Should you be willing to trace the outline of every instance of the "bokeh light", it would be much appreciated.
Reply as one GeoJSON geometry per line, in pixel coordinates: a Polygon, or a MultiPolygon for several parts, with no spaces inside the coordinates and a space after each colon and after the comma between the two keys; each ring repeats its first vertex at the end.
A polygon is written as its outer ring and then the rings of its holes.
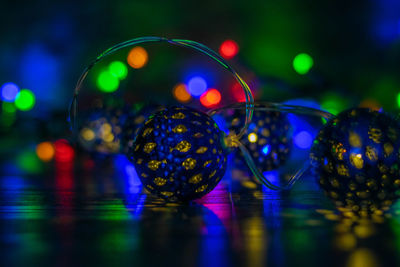
{"type": "Polygon", "coordinates": [[[209,107],[214,106],[219,104],[221,100],[221,95],[219,91],[217,89],[211,88],[201,95],[200,100],[201,104],[206,107],[209,107]]]}
{"type": "Polygon", "coordinates": [[[131,49],[128,55],[127,60],[128,63],[132,68],[137,69],[144,67],[147,64],[148,60],[148,54],[146,50],[142,47],[138,46],[131,49]]]}
{"type": "Polygon", "coordinates": [[[312,136],[309,132],[305,131],[300,131],[294,138],[294,142],[296,146],[302,149],[307,149],[311,147],[313,141],[313,137],[312,136]]]}
{"type": "Polygon", "coordinates": [[[17,95],[15,99],[15,106],[19,109],[23,111],[27,111],[32,109],[34,107],[36,99],[35,100],[35,96],[32,91],[31,91],[27,89],[22,89],[17,95]]]}
{"type": "Polygon", "coordinates": [[[50,142],[42,142],[36,146],[36,153],[39,159],[45,162],[47,162],[52,160],[55,154],[55,149],[52,143],[50,142]]]}
{"type": "Polygon", "coordinates": [[[246,100],[245,92],[244,91],[242,87],[239,83],[236,82],[232,84],[231,90],[231,94],[236,101],[239,102],[245,102],[246,100]]]}
{"type": "Polygon", "coordinates": [[[188,89],[191,95],[197,97],[201,96],[206,90],[207,88],[207,83],[204,78],[203,78],[199,76],[194,76],[196,77],[192,77],[188,82],[188,89]]]}
{"type": "Polygon", "coordinates": [[[128,69],[126,65],[123,62],[119,61],[114,61],[110,63],[109,68],[109,72],[114,76],[121,80],[125,79],[126,78],[128,73],[128,69]]]}
{"type": "Polygon", "coordinates": [[[238,45],[235,41],[231,40],[225,40],[221,45],[219,49],[220,54],[223,58],[227,59],[231,59],[236,56],[239,50],[239,46],[238,45]]]}
{"type": "Polygon", "coordinates": [[[74,150],[69,144],[67,140],[63,139],[60,139],[54,142],[55,152],[55,158],[56,162],[71,162],[73,159],[75,154],[74,150]]]}
{"type": "Polygon", "coordinates": [[[314,62],[311,56],[305,53],[300,53],[294,58],[293,63],[293,67],[297,73],[301,74],[302,75],[307,74],[312,67],[314,63],[314,62]]]}
{"type": "Polygon", "coordinates": [[[11,83],[5,83],[1,88],[1,97],[3,101],[9,102],[13,102],[15,99],[19,91],[19,89],[17,85],[13,83],[9,82],[11,83]]]}
{"type": "Polygon", "coordinates": [[[16,108],[14,103],[4,102],[2,104],[2,111],[5,113],[14,113],[16,112],[16,108]]]}
{"type": "Polygon", "coordinates": [[[262,152],[264,155],[268,155],[268,154],[270,150],[270,145],[266,145],[262,148],[262,152]]]}
{"type": "Polygon", "coordinates": [[[188,89],[185,84],[179,83],[181,84],[176,85],[173,89],[173,95],[179,102],[186,103],[190,101],[191,100],[191,96],[189,92],[188,93],[188,89]]]}
{"type": "Polygon", "coordinates": [[[256,133],[250,133],[248,136],[248,138],[249,142],[253,143],[257,142],[258,138],[258,137],[256,133]]]}
{"type": "Polygon", "coordinates": [[[113,92],[117,90],[119,86],[119,79],[111,73],[109,71],[105,70],[100,73],[97,79],[97,84],[100,90],[104,92],[110,93],[113,92]]]}

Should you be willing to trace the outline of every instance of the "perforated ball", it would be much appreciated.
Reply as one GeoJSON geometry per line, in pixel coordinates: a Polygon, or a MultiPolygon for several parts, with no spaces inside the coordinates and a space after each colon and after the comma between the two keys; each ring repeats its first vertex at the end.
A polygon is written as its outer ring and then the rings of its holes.
{"type": "MultiPolygon", "coordinates": [[[[280,112],[255,110],[253,114],[252,120],[245,134],[240,141],[249,151],[258,169],[263,172],[277,169],[285,163],[289,155],[292,144],[290,136],[290,124],[285,114],[280,112]]],[[[233,119],[231,123],[231,129],[237,133],[244,124],[245,116],[245,110],[236,110],[233,115],[233,119]]],[[[242,154],[239,149],[236,151],[235,164],[240,168],[246,168],[242,154]]]]}
{"type": "Polygon", "coordinates": [[[388,208],[397,197],[397,192],[400,186],[400,157],[399,153],[400,145],[400,126],[399,122],[386,113],[374,111],[367,109],[355,108],[343,112],[327,123],[319,133],[313,145],[311,155],[311,162],[319,184],[329,197],[334,201],[337,206],[349,208],[355,212],[362,212],[366,213],[379,212],[388,208]]]}
{"type": "Polygon", "coordinates": [[[211,117],[203,113],[187,107],[170,107],[156,113],[148,118],[138,133],[128,155],[130,160],[134,163],[136,170],[143,184],[148,191],[170,201],[189,200],[199,198],[211,191],[221,179],[226,169],[226,157],[222,142],[222,133],[211,117]]]}

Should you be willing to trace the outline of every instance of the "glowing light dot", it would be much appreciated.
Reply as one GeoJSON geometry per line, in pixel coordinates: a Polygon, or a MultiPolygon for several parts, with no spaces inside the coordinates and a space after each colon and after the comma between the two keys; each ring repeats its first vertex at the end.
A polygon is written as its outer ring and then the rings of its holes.
{"type": "Polygon", "coordinates": [[[249,142],[253,143],[257,142],[258,138],[257,134],[253,133],[250,133],[248,136],[248,138],[249,142]]]}
{"type": "Polygon", "coordinates": [[[175,98],[179,101],[183,103],[189,102],[191,100],[191,96],[185,84],[177,84],[173,89],[173,94],[175,98]]]}
{"type": "Polygon", "coordinates": [[[121,80],[125,79],[126,78],[128,73],[128,69],[126,65],[123,62],[119,61],[113,61],[115,62],[111,62],[109,66],[109,72],[114,76],[121,80]]]}
{"type": "Polygon", "coordinates": [[[95,137],[95,134],[93,130],[87,128],[83,128],[81,131],[81,136],[84,140],[88,141],[92,141],[95,137]]]}
{"type": "Polygon", "coordinates": [[[147,64],[148,60],[148,55],[147,51],[143,48],[139,46],[138,46],[131,49],[128,55],[127,60],[128,63],[132,68],[137,69],[144,67],[147,64]]]}
{"type": "Polygon", "coordinates": [[[231,93],[233,97],[234,97],[237,102],[245,102],[246,100],[246,96],[243,89],[240,84],[236,82],[236,83],[233,84],[231,88],[231,93]]]}
{"type": "Polygon", "coordinates": [[[38,144],[36,148],[36,153],[39,159],[45,162],[51,161],[53,158],[55,154],[55,149],[51,142],[43,142],[39,144],[38,144]]]}
{"type": "Polygon", "coordinates": [[[207,84],[205,80],[201,77],[200,76],[196,76],[192,78],[191,78],[188,83],[188,89],[191,95],[196,97],[200,96],[205,92],[207,88],[207,84]]]}
{"type": "Polygon", "coordinates": [[[30,90],[26,89],[22,89],[17,95],[15,99],[15,106],[19,109],[23,111],[26,111],[30,110],[34,107],[35,103],[35,95],[30,90]]]}
{"type": "Polygon", "coordinates": [[[398,93],[397,98],[397,103],[400,108],[400,93],[398,93]]]}
{"type": "Polygon", "coordinates": [[[221,99],[221,95],[219,91],[216,89],[211,89],[201,95],[200,100],[201,104],[205,106],[205,107],[209,107],[214,106],[220,103],[221,99]]]}
{"type": "Polygon", "coordinates": [[[225,40],[221,45],[219,49],[219,51],[222,57],[223,57],[226,59],[230,59],[237,55],[239,48],[238,44],[235,41],[231,40],[225,40]]]}
{"type": "Polygon", "coordinates": [[[19,91],[19,89],[17,85],[13,83],[5,83],[1,88],[1,97],[3,101],[9,102],[13,102],[15,99],[19,91]]]}
{"type": "Polygon", "coordinates": [[[73,159],[75,154],[74,150],[69,144],[67,140],[63,139],[60,139],[55,142],[54,141],[55,151],[55,160],[58,162],[71,162],[73,159]]]}
{"type": "Polygon", "coordinates": [[[298,147],[302,149],[307,149],[311,147],[313,140],[311,134],[306,131],[300,131],[294,138],[294,142],[296,145],[298,147]]]}
{"type": "Polygon", "coordinates": [[[99,75],[97,80],[97,84],[100,90],[108,93],[113,92],[117,90],[119,86],[119,79],[113,75],[108,71],[102,71],[99,75]]]}
{"type": "Polygon", "coordinates": [[[262,149],[262,153],[265,155],[267,155],[269,153],[270,147],[269,145],[265,145],[262,149]]]}
{"type": "Polygon", "coordinates": [[[297,73],[303,75],[309,72],[309,71],[312,67],[314,62],[311,56],[305,53],[300,53],[294,58],[293,63],[293,67],[297,73]]]}

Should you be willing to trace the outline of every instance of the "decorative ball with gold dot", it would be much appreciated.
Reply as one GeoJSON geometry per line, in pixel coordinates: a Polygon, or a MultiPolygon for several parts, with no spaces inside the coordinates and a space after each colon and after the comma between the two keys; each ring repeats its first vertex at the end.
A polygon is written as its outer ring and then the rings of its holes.
{"type": "MultiPolygon", "coordinates": [[[[290,153],[292,144],[290,136],[290,124],[285,113],[273,111],[269,111],[255,110],[253,114],[252,120],[245,134],[240,140],[249,151],[258,169],[262,172],[274,170],[283,165],[286,161],[290,153]]],[[[236,133],[244,124],[245,110],[236,110],[233,115],[233,119],[231,123],[231,127],[236,133]]],[[[235,165],[241,169],[246,167],[242,156],[240,150],[237,150],[235,160],[235,165]]]]}
{"type": "Polygon", "coordinates": [[[226,157],[223,145],[222,133],[212,118],[203,113],[187,107],[170,107],[157,112],[149,117],[139,131],[133,145],[129,150],[128,157],[134,164],[137,172],[145,188],[152,193],[170,201],[189,200],[199,198],[211,191],[218,183],[224,175],[226,168],[226,157]]]}
{"type": "Polygon", "coordinates": [[[97,109],[88,115],[79,132],[79,143],[87,150],[91,152],[97,152],[103,154],[112,154],[120,152],[122,131],[124,117],[127,116],[123,109],[97,109]]]}
{"type": "Polygon", "coordinates": [[[343,112],[326,123],[315,140],[311,152],[311,162],[319,184],[328,196],[340,207],[367,214],[374,213],[379,213],[387,209],[397,197],[397,193],[400,187],[400,156],[399,152],[400,146],[400,123],[387,113],[360,108],[355,108],[343,112]]]}

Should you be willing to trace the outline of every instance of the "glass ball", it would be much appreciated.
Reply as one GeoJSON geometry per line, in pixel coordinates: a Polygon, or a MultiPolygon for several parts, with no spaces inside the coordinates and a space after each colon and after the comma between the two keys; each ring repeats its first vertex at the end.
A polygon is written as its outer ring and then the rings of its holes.
{"type": "Polygon", "coordinates": [[[224,175],[226,168],[226,153],[223,146],[222,133],[212,118],[203,113],[187,107],[170,107],[157,112],[146,120],[137,135],[133,145],[129,150],[128,157],[133,163],[144,186],[150,192],[170,201],[190,200],[202,197],[213,189],[224,175]]]}
{"type": "Polygon", "coordinates": [[[355,108],[343,112],[333,119],[327,122],[318,135],[314,142],[311,152],[312,167],[317,177],[317,181],[321,187],[337,206],[348,208],[355,212],[371,213],[386,210],[397,197],[397,193],[400,186],[400,173],[399,169],[400,161],[399,155],[400,143],[400,123],[387,113],[374,111],[367,109],[355,108]]]}
{"type": "MultiPolygon", "coordinates": [[[[239,141],[247,148],[255,163],[257,168],[262,172],[274,170],[283,165],[286,161],[290,153],[292,144],[290,134],[290,125],[285,113],[280,112],[255,110],[253,114],[252,120],[245,134],[239,141]]],[[[245,110],[236,110],[233,115],[233,119],[230,128],[237,133],[244,124],[245,110]]],[[[235,156],[235,165],[241,169],[246,168],[243,156],[241,151],[237,149],[235,156]]]]}

